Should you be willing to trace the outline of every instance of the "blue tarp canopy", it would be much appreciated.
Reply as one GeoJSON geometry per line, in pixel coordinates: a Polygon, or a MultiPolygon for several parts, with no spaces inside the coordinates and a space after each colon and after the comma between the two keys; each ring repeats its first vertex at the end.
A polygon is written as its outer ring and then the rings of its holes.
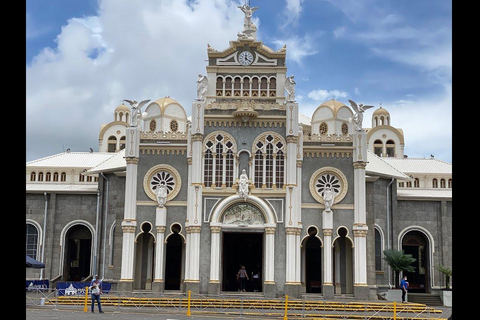
{"type": "Polygon", "coordinates": [[[37,268],[45,268],[45,264],[42,262],[38,261],[35,259],[27,255],[26,256],[26,267],[37,268]]]}

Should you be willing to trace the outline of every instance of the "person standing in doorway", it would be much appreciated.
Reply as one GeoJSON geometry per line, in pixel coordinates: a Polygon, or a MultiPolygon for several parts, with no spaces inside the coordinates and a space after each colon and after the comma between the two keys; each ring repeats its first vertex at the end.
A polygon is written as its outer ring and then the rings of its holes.
{"type": "Polygon", "coordinates": [[[95,279],[93,279],[89,288],[89,289],[91,293],[91,312],[94,313],[94,306],[96,301],[98,307],[99,313],[105,313],[102,311],[100,297],[102,292],[101,285],[101,280],[98,280],[98,276],[96,274],[94,278],[95,279]]]}
{"type": "Polygon", "coordinates": [[[243,264],[237,273],[237,280],[239,280],[239,282],[240,286],[239,291],[244,292],[246,292],[246,281],[249,280],[248,274],[244,265],[243,267],[243,264]]]}
{"type": "Polygon", "coordinates": [[[260,290],[260,268],[257,264],[257,266],[252,273],[252,277],[253,291],[255,292],[259,292],[260,290]]]}
{"type": "Polygon", "coordinates": [[[405,274],[400,283],[400,287],[402,290],[402,303],[405,303],[406,301],[406,295],[408,290],[408,286],[409,284],[407,280],[407,276],[405,274]]]}

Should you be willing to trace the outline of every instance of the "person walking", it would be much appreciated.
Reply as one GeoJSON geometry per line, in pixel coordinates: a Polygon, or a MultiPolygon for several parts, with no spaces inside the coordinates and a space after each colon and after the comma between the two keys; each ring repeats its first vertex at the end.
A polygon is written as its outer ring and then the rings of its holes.
{"type": "Polygon", "coordinates": [[[89,289],[91,293],[91,312],[94,313],[94,306],[96,301],[98,307],[99,313],[104,313],[102,310],[101,305],[101,301],[100,297],[102,293],[101,284],[101,280],[97,280],[98,275],[95,275],[94,279],[93,279],[89,288],[89,289]]]}
{"type": "Polygon", "coordinates": [[[405,303],[406,301],[406,295],[408,290],[408,286],[409,284],[407,280],[407,276],[405,274],[400,283],[400,287],[402,290],[402,303],[405,303]]]}
{"type": "Polygon", "coordinates": [[[253,272],[252,273],[252,277],[253,291],[255,292],[259,292],[260,290],[260,268],[257,264],[257,266],[253,272]]]}
{"type": "Polygon", "coordinates": [[[246,281],[249,280],[249,279],[245,266],[242,265],[238,272],[237,273],[237,280],[239,280],[240,286],[239,291],[244,292],[246,292],[246,281]]]}

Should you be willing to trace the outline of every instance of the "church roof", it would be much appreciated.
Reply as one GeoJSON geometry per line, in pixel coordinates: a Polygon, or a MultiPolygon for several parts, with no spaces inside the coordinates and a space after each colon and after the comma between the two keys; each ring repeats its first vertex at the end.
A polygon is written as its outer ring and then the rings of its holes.
{"type": "Polygon", "coordinates": [[[114,154],[114,155],[103,162],[98,164],[97,166],[93,167],[85,172],[86,175],[92,174],[96,174],[101,172],[122,171],[126,170],[125,149],[123,149],[117,153],[114,154]]]}
{"type": "Polygon", "coordinates": [[[371,151],[367,149],[367,163],[365,171],[367,175],[383,176],[384,177],[395,178],[401,180],[409,180],[412,179],[401,171],[390,164],[384,161],[385,158],[379,157],[371,151]]]}
{"type": "Polygon", "coordinates": [[[90,168],[96,166],[114,155],[114,153],[100,152],[70,152],[66,152],[60,153],[50,156],[30,161],[26,163],[27,169],[35,167],[44,168],[90,168]]]}
{"type": "Polygon", "coordinates": [[[389,164],[399,170],[407,174],[452,174],[452,164],[445,161],[439,160],[432,157],[430,158],[407,158],[385,157],[384,160],[389,164]]]}

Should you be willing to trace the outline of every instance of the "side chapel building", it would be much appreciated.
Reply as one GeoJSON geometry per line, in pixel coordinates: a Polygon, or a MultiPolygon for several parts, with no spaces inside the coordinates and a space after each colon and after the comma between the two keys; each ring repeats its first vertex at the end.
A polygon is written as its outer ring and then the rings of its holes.
{"type": "Polygon", "coordinates": [[[66,152],[28,162],[26,168],[26,222],[27,254],[46,263],[46,269],[27,271],[27,279],[49,279],[51,288],[59,281],[89,281],[95,273],[112,283],[112,290],[129,291],[145,290],[155,292],[186,291],[214,295],[237,291],[236,272],[244,264],[249,273],[257,269],[261,271],[261,294],[267,297],[319,294],[328,299],[346,295],[361,299],[373,299],[393,285],[393,273],[382,258],[384,249],[403,250],[416,258],[414,273],[408,273],[411,291],[434,293],[446,284],[436,265],[452,266],[452,164],[434,158],[412,159],[403,154],[405,144],[403,130],[392,126],[389,112],[381,107],[374,111],[369,129],[351,120],[360,114],[338,100],[322,102],[309,118],[299,113],[293,77],[287,77],[286,48],[275,51],[256,39],[256,28],[246,14],[243,32],[222,51],[209,47],[206,76],[199,75],[197,98],[192,102],[190,119],[182,105],[168,96],[145,104],[143,115],[138,123],[132,114],[140,109],[136,100],[131,108],[123,104],[115,109],[113,121],[101,127],[99,135],[99,152],[66,152]],[[248,179],[239,193],[239,177],[244,169],[248,179]],[[333,194],[333,199],[324,200],[327,190],[333,194]]]}

